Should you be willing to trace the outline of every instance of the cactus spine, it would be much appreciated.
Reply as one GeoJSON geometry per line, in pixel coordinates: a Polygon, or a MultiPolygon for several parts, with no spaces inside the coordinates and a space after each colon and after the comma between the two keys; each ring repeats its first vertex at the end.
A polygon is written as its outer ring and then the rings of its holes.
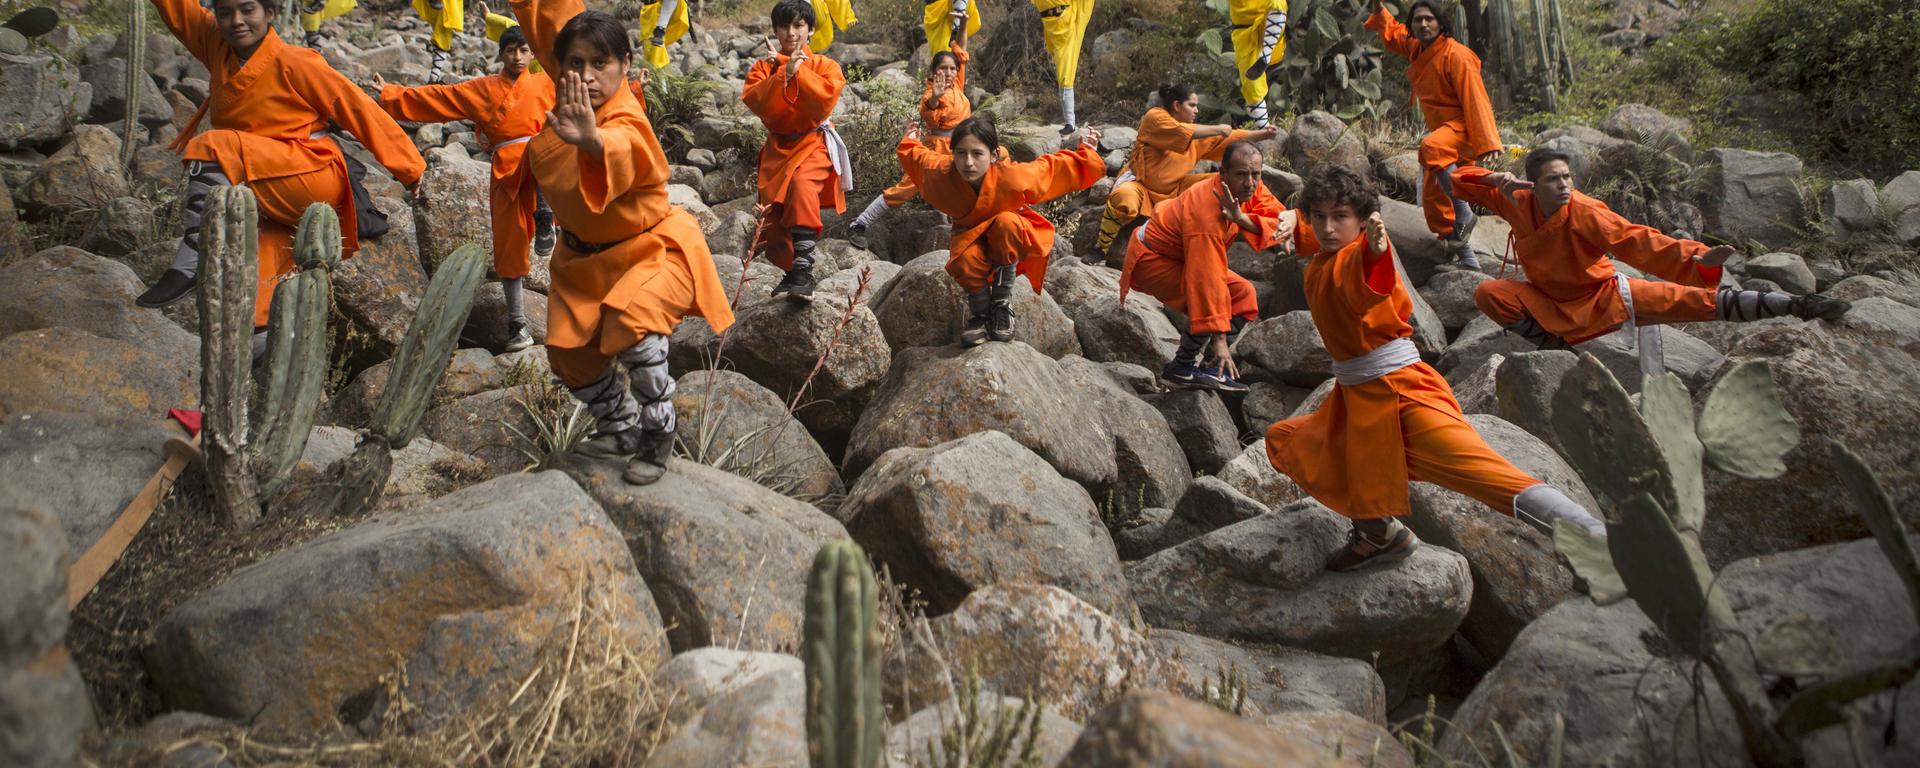
{"type": "Polygon", "coordinates": [[[124,167],[130,166],[135,153],[136,143],[136,131],[139,127],[140,97],[144,89],[145,67],[146,15],[145,3],[129,3],[127,38],[128,46],[125,103],[120,164],[124,167]]]}
{"type": "Polygon", "coordinates": [[[809,579],[805,608],[803,660],[806,668],[807,726],[810,761],[813,768],[875,768],[878,764],[885,727],[880,698],[878,631],[875,622],[877,590],[873,572],[862,549],[851,541],[841,540],[826,544],[816,555],[809,579]]]}

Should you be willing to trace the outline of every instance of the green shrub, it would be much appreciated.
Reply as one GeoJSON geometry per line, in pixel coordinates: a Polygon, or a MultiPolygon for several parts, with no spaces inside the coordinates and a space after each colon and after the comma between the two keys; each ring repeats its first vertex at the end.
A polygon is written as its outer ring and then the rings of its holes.
{"type": "Polygon", "coordinates": [[[858,70],[850,73],[850,84],[859,85],[866,94],[864,103],[846,110],[834,123],[848,147],[852,162],[857,198],[849,200],[849,213],[859,210],[853,203],[863,204],[874,194],[897,183],[903,175],[895,151],[908,120],[918,118],[917,92],[911,92],[896,82],[858,70]]]}

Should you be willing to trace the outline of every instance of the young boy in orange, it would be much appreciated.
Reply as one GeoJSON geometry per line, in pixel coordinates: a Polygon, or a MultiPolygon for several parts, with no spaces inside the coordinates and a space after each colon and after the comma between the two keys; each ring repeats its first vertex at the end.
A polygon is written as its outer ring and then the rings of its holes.
{"type": "MultiPolygon", "coordinates": [[[[948,50],[935,53],[931,57],[929,74],[924,93],[918,105],[921,122],[925,132],[924,145],[934,152],[947,153],[954,127],[972,115],[971,104],[965,92],[965,71],[970,58],[965,48],[968,31],[960,22],[966,18],[962,12],[956,12],[952,38],[948,50]]],[[[868,247],[867,232],[869,226],[888,210],[900,206],[919,194],[911,179],[903,177],[899,183],[875,197],[849,227],[849,243],[864,250],[868,247]]]]}
{"type": "Polygon", "coordinates": [[[810,302],[815,285],[812,267],[822,224],[820,213],[823,205],[844,211],[846,193],[852,189],[851,165],[846,146],[828,120],[846,83],[840,67],[833,59],[809,52],[807,40],[815,28],[814,6],[806,0],[780,0],[770,12],[778,45],[768,40],[768,55],[755,63],[747,74],[742,95],[743,103],[766,124],[768,135],[759,157],[758,203],[771,206],[760,243],[770,262],[788,272],[771,293],[798,302],[810,302]]]}
{"type": "Polygon", "coordinates": [[[533,55],[522,30],[517,25],[502,32],[499,42],[500,73],[468,80],[460,84],[407,87],[388,84],[376,73],[380,106],[397,119],[421,122],[470,120],[492,147],[489,200],[493,247],[493,271],[501,280],[509,315],[507,351],[517,351],[533,345],[523,307],[523,279],[530,271],[529,247],[534,228],[538,196],[531,171],[524,162],[527,144],[544,127],[545,117],[556,101],[553,81],[544,73],[526,72],[533,55]]]}
{"type": "Polygon", "coordinates": [[[1128,164],[1106,201],[1094,252],[1083,257],[1090,263],[1104,262],[1112,244],[1122,230],[1153,214],[1156,206],[1195,185],[1213,176],[1191,172],[1201,160],[1218,160],[1224,147],[1231,142],[1265,140],[1278,134],[1272,126],[1252,131],[1236,130],[1227,125],[1195,125],[1199,110],[1197,94],[1187,84],[1162,85],[1157,92],[1161,106],[1150,108],[1141,121],[1128,164]]]}
{"type": "MultiPolygon", "coordinates": [[[[187,297],[197,284],[201,219],[212,187],[246,184],[257,199],[259,238],[255,326],[266,326],[274,287],[281,277],[294,271],[291,237],[302,213],[313,202],[327,203],[338,212],[346,257],[359,249],[358,220],[345,156],[326,130],[331,123],[354,135],[405,187],[416,185],[425,163],[401,127],[357,86],[329,67],[317,52],[283,43],[272,28],[277,6],[256,0],[216,0],[211,12],[194,0],[152,0],[162,20],[211,76],[208,97],[172,146],[183,155],[189,179],[184,204],[185,231],[172,266],[136,302],[143,307],[162,307],[187,297]],[[211,118],[212,129],[196,134],[201,118],[211,118]]],[[[256,335],[256,356],[264,343],[264,330],[256,335]]]]}
{"type": "Polygon", "coordinates": [[[1013,339],[1011,300],[1016,273],[1026,275],[1037,294],[1044,289],[1045,271],[1056,231],[1049,221],[1027,207],[1087,188],[1104,176],[1106,165],[1097,151],[1099,133],[1089,128],[1082,135],[1077,149],[1058,151],[1024,163],[1001,161],[996,128],[989,117],[977,115],[954,126],[950,154],[937,152],[920,143],[918,124],[911,124],[897,151],[902,168],[930,205],[953,219],[953,232],[946,270],[967,294],[969,316],[961,343],[975,347],[990,339],[1007,343],[1013,339]]]}
{"type": "Polygon", "coordinates": [[[1398,279],[1394,253],[1377,210],[1377,193],[1366,179],[1343,167],[1326,163],[1310,177],[1301,196],[1319,249],[1305,269],[1303,281],[1314,323],[1332,359],[1336,382],[1325,402],[1313,412],[1273,424],[1264,440],[1270,462],[1326,506],[1354,520],[1349,544],[1328,561],[1329,570],[1345,571],[1406,558],[1419,544],[1411,532],[1394,518],[1409,514],[1408,483],[1423,480],[1467,495],[1503,513],[1512,514],[1550,534],[1554,521],[1563,520],[1605,537],[1605,525],[1559,491],[1524,473],[1491,449],[1466,420],[1445,379],[1421,359],[1411,340],[1412,297],[1398,279]]]}
{"type": "Polygon", "coordinates": [[[1576,191],[1571,156],[1555,149],[1534,149],[1525,159],[1526,180],[1480,169],[1463,170],[1455,177],[1460,197],[1493,210],[1514,226],[1513,249],[1528,279],[1497,279],[1479,284],[1474,301],[1488,317],[1539,347],[1564,348],[1628,327],[1668,323],[1712,320],[1749,321],[1789,315],[1806,319],[1837,319],[1850,308],[1849,303],[1819,294],[1796,296],[1781,291],[1764,292],[1719,286],[1723,263],[1737,251],[1730,245],[1712,247],[1696,242],[1671,238],[1650,227],[1631,223],[1597,200],[1576,191]],[[1631,279],[1616,273],[1612,260],[1619,259],[1660,280],[1631,279]]]}
{"type": "MultiPolygon", "coordinates": [[[[1163,368],[1162,378],[1172,385],[1232,392],[1244,392],[1230,346],[1244,325],[1258,317],[1258,300],[1251,282],[1229,269],[1226,252],[1232,240],[1241,239],[1256,250],[1295,246],[1297,233],[1304,234],[1295,212],[1287,211],[1260,180],[1263,160],[1257,144],[1240,140],[1224,147],[1218,178],[1194,185],[1172,200],[1157,206],[1154,216],[1131,237],[1120,281],[1120,302],[1135,287],[1190,319],[1173,359],[1163,368]]],[[[1299,237],[1301,251],[1312,253],[1317,247],[1310,236],[1299,237]]]]}
{"type": "Polygon", "coordinates": [[[675,434],[674,383],[667,366],[669,337],[686,315],[704,317],[717,333],[732,325],[733,316],[697,220],[667,202],[668,164],[651,125],[626,82],[633,55],[624,27],[607,13],[583,10],[582,0],[515,0],[512,6],[546,72],[563,74],[556,88],[556,105],[528,149],[537,183],[546,192],[564,237],[552,260],[546,345],[551,369],[596,419],[596,435],[574,450],[591,458],[628,458],[624,479],[640,486],[663,476],[675,434]],[[616,375],[616,362],[627,369],[627,384],[616,375]]]}
{"type": "Polygon", "coordinates": [[[1478,258],[1468,241],[1476,219],[1465,201],[1455,198],[1454,171],[1492,160],[1503,147],[1481,74],[1481,61],[1469,48],[1452,37],[1450,16],[1442,14],[1435,0],[1416,0],[1409,6],[1405,25],[1388,13],[1381,0],[1372,0],[1372,15],[1364,25],[1379,32],[1387,49],[1409,60],[1408,76],[1429,132],[1422,140],[1418,154],[1424,178],[1420,196],[1428,226],[1463,266],[1478,269],[1478,258]]]}

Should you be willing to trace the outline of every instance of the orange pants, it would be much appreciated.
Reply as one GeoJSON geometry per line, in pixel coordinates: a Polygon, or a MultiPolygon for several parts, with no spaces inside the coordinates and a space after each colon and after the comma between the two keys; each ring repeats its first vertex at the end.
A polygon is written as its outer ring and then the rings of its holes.
{"type": "Polygon", "coordinates": [[[1419,146],[1418,157],[1423,173],[1421,200],[1424,214],[1431,232],[1441,238],[1454,232],[1455,213],[1453,199],[1438,182],[1437,176],[1450,165],[1458,168],[1475,167],[1475,158],[1464,157],[1467,145],[1467,135],[1463,125],[1448,122],[1427,134],[1419,146]]]}
{"type": "Polygon", "coordinates": [[[832,160],[824,149],[808,156],[790,177],[783,202],[776,204],[768,213],[768,226],[764,227],[761,243],[756,247],[763,248],[769,262],[789,272],[792,268],[794,255],[791,230],[796,227],[811,228],[817,232],[822,228],[821,199],[825,185],[839,183],[833,172],[832,160]]]}
{"type": "MultiPolygon", "coordinates": [[[[549,296],[549,327],[556,325],[551,319],[558,312],[567,312],[569,302],[586,302],[598,305],[599,325],[594,337],[583,347],[559,347],[548,343],[546,347],[550,369],[570,389],[579,389],[595,381],[618,354],[654,333],[669,335],[682,319],[692,313],[697,299],[693,274],[686,255],[676,249],[650,261],[656,275],[627,296],[578,295],[569,285],[562,284],[564,272],[556,272],[554,289],[549,296]]],[[[628,248],[650,245],[630,242],[628,248]]]]}
{"type": "Polygon", "coordinates": [[[951,254],[945,270],[965,292],[975,293],[989,287],[992,271],[998,267],[1019,264],[1032,257],[1036,244],[1033,235],[1031,223],[1017,211],[998,214],[987,223],[985,232],[975,241],[973,246],[951,254]]]}
{"type": "MultiPolygon", "coordinates": [[[[1187,262],[1153,256],[1137,236],[1129,239],[1127,260],[1131,263],[1131,270],[1124,275],[1130,289],[1140,291],[1156,298],[1166,306],[1189,316],[1190,323],[1194,323],[1187,288],[1187,262]]],[[[1223,332],[1230,327],[1231,317],[1241,317],[1250,321],[1258,319],[1258,297],[1255,289],[1249,280],[1230,270],[1225,270],[1225,274],[1218,277],[1226,283],[1229,296],[1228,316],[1219,321],[1229,325],[1208,329],[1193,329],[1193,333],[1223,332]]]]}
{"type": "Polygon", "coordinates": [[[295,175],[249,181],[245,184],[255,195],[258,218],[258,285],[256,294],[254,324],[257,328],[267,326],[274,288],[283,277],[294,272],[296,267],[292,245],[296,227],[307,207],[315,202],[328,203],[345,220],[353,204],[348,180],[335,168],[330,166],[295,175]]]}
{"type": "Polygon", "coordinates": [[[1471,425],[1458,415],[1446,413],[1429,405],[1403,402],[1401,417],[1410,480],[1429,482],[1471,497],[1503,514],[1512,515],[1514,498],[1522,491],[1541,482],[1496,453],[1471,425]]]}
{"type": "Polygon", "coordinates": [[[538,202],[534,179],[531,173],[525,173],[517,187],[503,185],[499,180],[491,183],[489,193],[490,215],[493,238],[493,269],[496,276],[502,279],[522,278],[530,273],[530,247],[534,225],[534,215],[538,202]]]}
{"type": "Polygon", "coordinates": [[[1187,175],[1180,179],[1171,193],[1162,195],[1153,192],[1136,180],[1118,184],[1112,189],[1106,202],[1108,215],[1123,226],[1137,217],[1150,216],[1157,205],[1171,199],[1196,184],[1212,179],[1217,174],[1209,173],[1196,173],[1187,175]]]}
{"type": "MultiPolygon", "coordinates": [[[[1570,344],[1576,344],[1614,332],[1623,323],[1615,318],[1624,313],[1570,312],[1532,284],[1510,279],[1499,279],[1482,282],[1475,290],[1475,303],[1486,316],[1504,326],[1517,322],[1523,317],[1532,317],[1548,332],[1561,336],[1570,344]]],[[[1628,282],[1636,325],[1651,325],[1716,320],[1715,289],[1666,282],[1630,278],[1628,282]]],[[[1611,296],[1610,302],[1592,302],[1599,306],[1618,307],[1617,286],[1612,280],[1595,287],[1611,296]]]]}

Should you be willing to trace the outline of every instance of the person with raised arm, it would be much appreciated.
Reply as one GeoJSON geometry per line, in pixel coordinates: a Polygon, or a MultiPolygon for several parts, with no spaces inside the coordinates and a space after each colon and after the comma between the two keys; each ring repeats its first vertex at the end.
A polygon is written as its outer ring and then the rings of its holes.
{"type": "Polygon", "coordinates": [[[1258,141],[1272,138],[1278,132],[1272,127],[1249,131],[1223,124],[1197,125],[1199,109],[1198,94],[1186,84],[1166,84],[1156,90],[1160,105],[1150,108],[1141,121],[1128,163],[1107,199],[1100,223],[1094,252],[1082,257],[1090,263],[1103,262],[1116,239],[1125,228],[1135,226],[1152,215],[1157,206],[1195,185],[1213,178],[1211,173],[1194,173],[1195,165],[1204,160],[1218,160],[1227,144],[1242,140],[1258,141]]]}
{"type": "Polygon", "coordinates": [[[822,228],[821,209],[845,210],[846,194],[852,190],[851,161],[845,144],[829,120],[846,82],[838,62],[810,50],[808,41],[816,25],[814,5],[805,0],[779,0],[770,11],[775,40],[767,41],[767,55],[753,65],[746,76],[741,100],[765,124],[768,134],[760,152],[757,178],[758,204],[769,206],[761,239],[754,247],[765,252],[769,261],[787,272],[771,293],[798,303],[810,302],[816,283],[811,269],[822,228]]]}
{"type": "MultiPolygon", "coordinates": [[[[936,152],[947,152],[954,127],[972,115],[972,106],[966,94],[966,70],[970,57],[966,49],[967,30],[957,23],[965,19],[955,12],[955,34],[949,49],[932,54],[929,74],[923,95],[918,103],[924,146],[936,152]]],[[[898,207],[917,196],[918,192],[911,179],[903,177],[899,183],[875,197],[849,227],[849,242],[860,249],[868,248],[867,231],[887,210],[898,207]]]]}

